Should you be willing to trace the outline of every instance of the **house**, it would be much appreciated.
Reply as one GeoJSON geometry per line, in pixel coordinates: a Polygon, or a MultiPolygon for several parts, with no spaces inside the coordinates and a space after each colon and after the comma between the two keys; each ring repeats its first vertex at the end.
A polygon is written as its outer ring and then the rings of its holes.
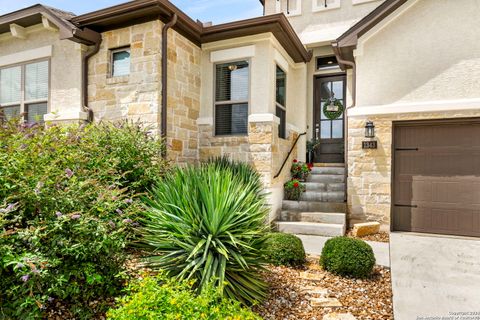
{"type": "Polygon", "coordinates": [[[179,163],[193,163],[223,154],[253,164],[262,175],[272,206],[271,220],[292,220],[293,212],[334,212],[342,215],[325,217],[339,220],[336,228],[319,231],[319,225],[299,226],[303,221],[279,223],[287,232],[336,234],[344,232],[345,222],[379,221],[384,229],[480,237],[479,192],[479,152],[480,82],[474,80],[480,72],[479,20],[467,13],[479,10],[478,0],[449,1],[444,0],[262,0],[265,16],[216,25],[193,20],[167,0],[137,0],[78,16],[41,4],[0,16],[0,109],[4,118],[22,114],[26,121],[68,122],[130,119],[143,121],[168,142],[167,158],[179,163]],[[283,184],[289,177],[289,168],[294,158],[305,160],[306,140],[318,138],[321,143],[315,152],[316,176],[299,203],[283,202],[283,184]],[[330,119],[326,114],[335,109],[340,113],[330,119]],[[367,122],[374,135],[365,136],[367,122]]]}

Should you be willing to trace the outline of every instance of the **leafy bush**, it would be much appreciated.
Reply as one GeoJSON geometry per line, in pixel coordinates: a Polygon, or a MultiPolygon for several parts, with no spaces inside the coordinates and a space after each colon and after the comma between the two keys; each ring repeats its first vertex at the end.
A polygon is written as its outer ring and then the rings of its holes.
{"type": "Polygon", "coordinates": [[[295,159],[294,158],[291,170],[292,179],[295,179],[305,181],[308,177],[309,176],[311,171],[312,171],[312,165],[301,162],[295,159]]]}
{"type": "Polygon", "coordinates": [[[261,185],[257,174],[247,172],[245,176],[238,174],[238,165],[229,166],[216,163],[210,163],[199,166],[177,169],[153,189],[152,200],[145,200],[149,208],[143,223],[144,227],[140,231],[144,247],[156,255],[147,258],[147,266],[168,271],[170,275],[178,279],[196,279],[196,285],[201,292],[211,283],[227,296],[245,303],[252,303],[265,297],[266,284],[260,280],[258,272],[263,266],[261,249],[268,229],[265,222],[268,214],[265,197],[262,193],[261,185]]]}
{"type": "Polygon", "coordinates": [[[345,276],[350,276],[358,278],[368,277],[372,273],[375,262],[375,257],[372,248],[365,242],[361,240],[344,237],[337,237],[328,240],[323,248],[320,260],[320,264],[327,270],[333,273],[345,276]]]}
{"type": "Polygon", "coordinates": [[[305,185],[298,180],[294,179],[289,181],[284,184],[284,198],[287,200],[292,200],[296,201],[300,200],[302,193],[304,193],[306,189],[305,185]]]}
{"type": "Polygon", "coordinates": [[[132,227],[140,206],[135,199],[135,193],[143,190],[156,180],[152,168],[164,171],[165,164],[161,159],[158,148],[162,144],[151,138],[138,125],[124,124],[115,126],[107,124],[83,127],[75,126],[65,127],[53,126],[48,128],[10,123],[0,127],[0,285],[0,315],[12,318],[40,318],[45,308],[58,299],[68,303],[79,317],[88,317],[87,303],[101,296],[114,294],[121,288],[123,275],[124,248],[132,232],[132,227]],[[139,145],[138,149],[132,150],[131,145],[139,145]]]}
{"type": "Polygon", "coordinates": [[[287,266],[297,266],[302,265],[305,261],[306,257],[304,248],[301,239],[296,236],[291,234],[277,233],[271,233],[265,243],[264,251],[266,259],[270,263],[278,266],[282,265],[287,266]]]}
{"type": "Polygon", "coordinates": [[[118,300],[120,305],[118,309],[112,309],[107,312],[107,319],[116,320],[147,319],[178,319],[187,320],[208,319],[215,320],[219,319],[244,320],[262,319],[249,310],[240,306],[239,303],[223,298],[216,290],[209,288],[199,295],[195,294],[192,290],[191,282],[183,281],[178,282],[161,275],[156,277],[147,277],[140,281],[135,282],[130,286],[128,290],[130,294],[118,300]]]}

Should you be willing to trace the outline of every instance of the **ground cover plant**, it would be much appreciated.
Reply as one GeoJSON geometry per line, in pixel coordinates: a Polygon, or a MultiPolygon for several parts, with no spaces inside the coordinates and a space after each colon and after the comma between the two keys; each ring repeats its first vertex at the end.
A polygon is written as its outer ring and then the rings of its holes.
{"type": "Polygon", "coordinates": [[[163,319],[167,320],[172,319],[192,320],[205,319],[216,320],[220,319],[229,320],[256,320],[261,318],[248,309],[243,307],[237,302],[224,298],[218,291],[209,286],[204,292],[197,294],[192,290],[193,281],[178,281],[162,275],[155,276],[148,276],[141,280],[136,281],[131,284],[127,290],[128,294],[124,297],[118,300],[119,308],[108,310],[107,319],[114,320],[149,319],[163,319]]]}
{"type": "Polygon", "coordinates": [[[41,318],[47,308],[59,301],[68,304],[73,314],[80,318],[91,318],[94,311],[88,309],[88,302],[101,297],[114,295],[121,289],[124,277],[124,249],[131,236],[140,207],[136,195],[143,192],[161,177],[167,166],[160,155],[163,145],[138,124],[127,123],[80,126],[53,126],[46,128],[37,125],[13,122],[0,126],[0,289],[0,318],[21,318],[30,319],[41,318]]]}
{"type": "Polygon", "coordinates": [[[209,163],[175,170],[153,189],[151,199],[145,200],[148,207],[145,219],[141,222],[144,227],[140,230],[142,247],[152,253],[146,260],[148,267],[155,269],[163,269],[171,276],[177,279],[196,280],[195,285],[199,292],[206,290],[211,283],[227,297],[239,300],[243,303],[254,303],[263,299],[266,294],[266,286],[258,273],[263,268],[262,248],[268,229],[265,222],[268,215],[268,209],[258,173],[246,164],[230,162],[224,158],[209,163]]]}
{"type": "Polygon", "coordinates": [[[301,239],[294,235],[282,233],[271,233],[265,243],[264,248],[264,254],[267,261],[272,264],[278,266],[282,265],[285,266],[301,266],[306,260],[306,254],[301,239]]]}

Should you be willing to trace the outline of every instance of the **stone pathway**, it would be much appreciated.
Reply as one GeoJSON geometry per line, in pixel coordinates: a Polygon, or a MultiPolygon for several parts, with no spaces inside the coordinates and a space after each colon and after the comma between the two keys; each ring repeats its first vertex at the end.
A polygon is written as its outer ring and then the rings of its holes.
{"type": "MultiPolygon", "coordinates": [[[[344,306],[337,298],[332,297],[328,289],[315,285],[319,282],[323,281],[324,276],[320,274],[311,273],[307,271],[300,274],[300,279],[306,280],[316,284],[307,286],[306,286],[301,289],[301,292],[305,294],[309,297],[309,302],[311,307],[316,308],[330,308],[332,309],[344,306]]],[[[327,314],[323,318],[323,320],[357,320],[355,316],[350,313],[338,313],[332,312],[327,314]]]]}

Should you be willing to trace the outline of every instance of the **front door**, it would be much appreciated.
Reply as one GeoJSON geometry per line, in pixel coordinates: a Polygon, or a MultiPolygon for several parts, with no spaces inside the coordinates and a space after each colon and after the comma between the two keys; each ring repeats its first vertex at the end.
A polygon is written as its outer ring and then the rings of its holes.
{"type": "Polygon", "coordinates": [[[343,106],[344,111],[346,107],[345,102],[346,89],[345,88],[346,78],[345,75],[321,77],[315,77],[314,90],[314,113],[313,136],[319,140],[319,145],[315,152],[314,160],[318,163],[344,163],[344,113],[334,119],[328,118],[324,112],[324,105],[334,98],[337,99],[343,106]]]}

